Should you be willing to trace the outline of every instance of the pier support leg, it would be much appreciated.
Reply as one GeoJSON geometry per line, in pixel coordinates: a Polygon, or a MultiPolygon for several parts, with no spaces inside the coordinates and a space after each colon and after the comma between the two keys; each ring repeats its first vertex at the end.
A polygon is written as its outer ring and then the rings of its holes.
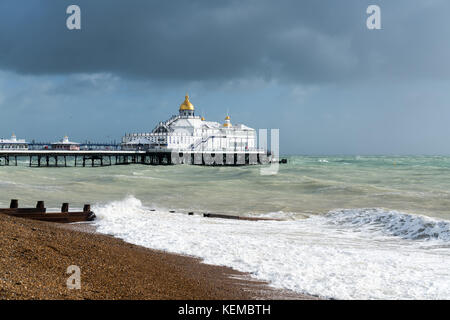
{"type": "Polygon", "coordinates": [[[246,163],[246,158],[245,154],[241,153],[237,153],[239,154],[236,154],[236,165],[245,165],[246,163]]]}
{"type": "Polygon", "coordinates": [[[251,153],[249,156],[249,165],[257,165],[258,163],[258,157],[256,153],[251,153]]]}

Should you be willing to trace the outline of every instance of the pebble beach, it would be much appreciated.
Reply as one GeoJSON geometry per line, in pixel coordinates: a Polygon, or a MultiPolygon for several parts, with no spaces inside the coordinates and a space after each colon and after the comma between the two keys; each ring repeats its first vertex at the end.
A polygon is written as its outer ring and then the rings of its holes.
{"type": "Polygon", "coordinates": [[[307,299],[314,298],[290,292],[272,289],[266,283],[253,281],[246,274],[237,272],[229,268],[208,265],[201,263],[199,259],[157,251],[130,244],[106,235],[97,234],[92,226],[80,224],[66,225],[29,220],[0,215],[0,299],[151,299],[307,299]],[[67,288],[66,281],[69,276],[66,272],[69,265],[78,265],[81,270],[81,290],[67,288]]]}

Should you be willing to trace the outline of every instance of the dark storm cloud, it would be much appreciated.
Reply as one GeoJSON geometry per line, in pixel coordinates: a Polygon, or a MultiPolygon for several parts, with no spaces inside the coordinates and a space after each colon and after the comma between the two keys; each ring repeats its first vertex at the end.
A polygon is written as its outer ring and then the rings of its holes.
{"type": "Polygon", "coordinates": [[[365,26],[367,1],[356,0],[340,1],[278,1],[260,0],[238,1],[181,1],[97,0],[45,1],[3,0],[0,5],[0,68],[27,74],[110,73],[132,78],[178,80],[184,81],[223,80],[237,78],[262,78],[286,81],[315,82],[338,81],[380,76],[409,78],[434,77],[449,78],[450,68],[446,60],[450,53],[448,42],[449,26],[441,21],[450,7],[449,1],[369,1],[382,7],[383,31],[368,31],[365,26]],[[65,28],[66,9],[69,4],[78,4],[82,11],[82,31],[70,31],[65,28]]]}

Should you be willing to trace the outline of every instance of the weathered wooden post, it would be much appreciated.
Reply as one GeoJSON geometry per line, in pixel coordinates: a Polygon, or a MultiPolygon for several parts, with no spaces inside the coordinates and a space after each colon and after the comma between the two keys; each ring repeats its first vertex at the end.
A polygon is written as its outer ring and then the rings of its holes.
{"type": "Polygon", "coordinates": [[[18,207],[18,200],[16,199],[11,199],[10,206],[11,209],[17,209],[18,207]]]}
{"type": "Polygon", "coordinates": [[[61,208],[61,212],[64,212],[65,213],[69,211],[69,203],[63,203],[61,208]]]}
{"type": "Polygon", "coordinates": [[[90,204],[85,204],[83,208],[83,212],[91,212],[91,208],[90,204]]]}
{"type": "Polygon", "coordinates": [[[36,209],[37,207],[37,209],[41,209],[41,210],[45,209],[44,201],[37,201],[36,209]]]}

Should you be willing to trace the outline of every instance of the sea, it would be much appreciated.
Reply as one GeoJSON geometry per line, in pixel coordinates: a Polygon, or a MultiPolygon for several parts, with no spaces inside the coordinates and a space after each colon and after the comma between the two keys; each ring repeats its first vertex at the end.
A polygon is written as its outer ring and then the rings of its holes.
{"type": "Polygon", "coordinates": [[[177,166],[155,166],[133,165],[87,168],[29,168],[25,161],[16,166],[0,167],[0,207],[8,207],[10,199],[19,199],[20,206],[35,206],[37,200],[44,200],[47,208],[55,210],[64,202],[69,202],[71,209],[82,208],[85,203],[90,203],[98,218],[93,222],[99,233],[111,235],[127,242],[158,250],[197,257],[207,264],[225,266],[250,274],[253,278],[266,281],[273,287],[326,298],[339,299],[450,299],[450,157],[440,156],[289,156],[287,164],[280,165],[277,174],[263,175],[260,166],[225,167],[177,166]],[[280,218],[284,221],[251,221],[205,218],[202,213],[214,213],[258,217],[280,218]]]}

